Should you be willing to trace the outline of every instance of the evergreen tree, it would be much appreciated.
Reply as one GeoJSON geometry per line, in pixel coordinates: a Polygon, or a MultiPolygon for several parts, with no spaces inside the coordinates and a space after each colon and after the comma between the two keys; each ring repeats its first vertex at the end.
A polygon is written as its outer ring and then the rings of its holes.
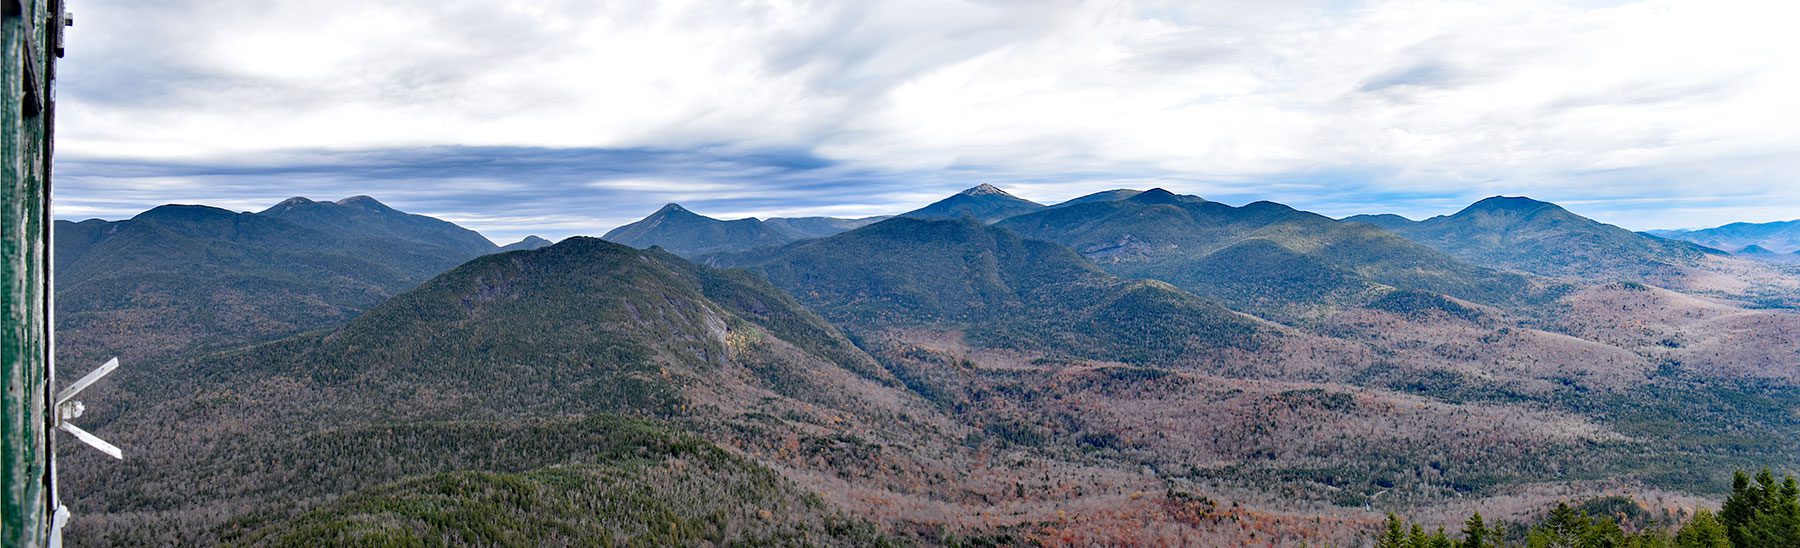
{"type": "Polygon", "coordinates": [[[1674,540],[1674,546],[1678,548],[1733,548],[1725,526],[1713,512],[1701,508],[1685,525],[1678,530],[1674,540]]]}
{"type": "Polygon", "coordinates": [[[1733,492],[1721,508],[1720,517],[1733,546],[1742,548],[1785,547],[1800,546],[1800,485],[1791,475],[1778,483],[1772,471],[1766,468],[1755,476],[1754,482],[1741,470],[1734,475],[1733,492]]]}
{"type": "MultiPolygon", "coordinates": [[[[1526,548],[1800,548],[1800,479],[1785,475],[1778,481],[1771,470],[1766,469],[1753,476],[1741,470],[1734,475],[1732,494],[1717,513],[1702,509],[1675,530],[1655,526],[1635,533],[1626,532],[1628,511],[1617,512],[1618,516],[1592,517],[1585,511],[1566,502],[1559,503],[1536,524],[1526,530],[1525,543],[1526,548]]],[[[1463,524],[1460,542],[1451,540],[1442,526],[1429,535],[1421,524],[1412,524],[1389,512],[1384,533],[1376,538],[1376,548],[1502,548],[1510,545],[1505,542],[1506,530],[1498,525],[1489,525],[1479,513],[1473,513],[1463,524]]],[[[1621,499],[1596,502],[1618,503],[1621,499]]]]}
{"type": "Polygon", "coordinates": [[[1800,486],[1791,475],[1779,487],[1770,485],[1762,498],[1765,506],[1748,522],[1743,535],[1744,547],[1791,547],[1800,546],[1800,486]]]}
{"type": "Polygon", "coordinates": [[[1744,530],[1762,506],[1762,479],[1768,478],[1769,483],[1773,483],[1771,471],[1765,469],[1758,477],[1758,481],[1754,483],[1746,472],[1740,470],[1734,473],[1732,493],[1721,507],[1720,517],[1734,546],[1746,546],[1742,536],[1744,530]]]}
{"type": "Polygon", "coordinates": [[[1617,522],[1611,519],[1598,519],[1591,520],[1585,531],[1581,535],[1578,544],[1581,548],[1622,548],[1629,546],[1627,535],[1617,522]]]}
{"type": "Polygon", "coordinates": [[[1560,503],[1550,513],[1545,522],[1529,531],[1526,544],[1530,548],[1581,548],[1583,539],[1593,521],[1582,512],[1571,507],[1564,503],[1560,503]]]}
{"type": "Polygon", "coordinates": [[[1462,532],[1464,541],[1460,544],[1461,548],[1490,548],[1498,538],[1490,539],[1489,531],[1480,513],[1476,511],[1465,523],[1462,532]]]}
{"type": "Polygon", "coordinates": [[[1449,538],[1444,529],[1440,526],[1430,537],[1428,541],[1422,548],[1456,548],[1456,543],[1449,538]]]}
{"type": "Polygon", "coordinates": [[[1429,548],[1430,538],[1425,532],[1423,528],[1420,524],[1414,523],[1411,526],[1406,545],[1410,548],[1429,548]]]}
{"type": "Polygon", "coordinates": [[[1390,512],[1387,516],[1386,533],[1376,542],[1376,548],[1409,548],[1405,530],[1402,522],[1398,516],[1390,512]]]}

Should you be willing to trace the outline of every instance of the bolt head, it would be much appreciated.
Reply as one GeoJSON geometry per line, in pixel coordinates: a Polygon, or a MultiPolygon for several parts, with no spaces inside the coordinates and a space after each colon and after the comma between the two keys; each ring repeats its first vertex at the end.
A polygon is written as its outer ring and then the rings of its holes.
{"type": "Polygon", "coordinates": [[[79,401],[71,401],[65,403],[59,407],[59,418],[64,421],[75,419],[80,417],[85,411],[85,405],[79,401]]]}

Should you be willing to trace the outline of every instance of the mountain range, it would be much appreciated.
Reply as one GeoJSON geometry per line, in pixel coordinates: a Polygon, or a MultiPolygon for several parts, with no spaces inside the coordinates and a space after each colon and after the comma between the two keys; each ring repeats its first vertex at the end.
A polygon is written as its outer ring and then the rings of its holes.
{"type": "Polygon", "coordinates": [[[1045,207],[984,184],[914,212],[883,218],[710,219],[672,204],[603,238],[528,239],[503,248],[447,222],[399,212],[363,196],[331,203],[294,198],[257,214],[194,206],[161,206],[129,220],[57,223],[59,352],[76,360],[126,354],[128,366],[92,390],[84,426],[128,449],[126,462],[73,452],[61,470],[76,544],[531,544],[1360,545],[1390,510],[1419,516],[1482,514],[1521,524],[1560,500],[1619,496],[1676,521],[1719,491],[1733,467],[1795,466],[1800,344],[1795,275],[1778,267],[1597,223],[1543,201],[1495,197],[1425,222],[1383,215],[1336,220],[1266,201],[1234,206],[1157,189],[1108,191],[1045,207]]]}
{"type": "Polygon", "coordinates": [[[57,328],[64,341],[58,351],[77,362],[103,360],[114,355],[129,360],[157,359],[175,352],[222,349],[346,321],[371,306],[470,259],[499,249],[477,233],[438,219],[400,212],[364,195],[331,202],[296,197],[254,214],[196,205],[165,205],[122,221],[57,221],[54,226],[57,293],[57,328]]]}
{"type": "Polygon", "coordinates": [[[1078,204],[1009,218],[995,225],[1028,237],[1057,242],[1083,253],[1113,273],[1124,277],[1159,279],[1279,320],[1312,317],[1348,306],[1366,304],[1390,289],[1420,289],[1496,305],[1530,299],[1537,289],[1523,276],[1472,266],[1378,228],[1337,221],[1270,202],[1255,202],[1238,208],[1154,188],[1126,199],[1078,204]]]}
{"type": "Polygon", "coordinates": [[[1734,223],[1712,228],[1694,230],[1682,229],[1648,231],[1652,235],[1695,243],[1716,249],[1745,254],[1760,254],[1763,250],[1775,254],[1800,254],[1800,220],[1760,223],[1734,223]]]}

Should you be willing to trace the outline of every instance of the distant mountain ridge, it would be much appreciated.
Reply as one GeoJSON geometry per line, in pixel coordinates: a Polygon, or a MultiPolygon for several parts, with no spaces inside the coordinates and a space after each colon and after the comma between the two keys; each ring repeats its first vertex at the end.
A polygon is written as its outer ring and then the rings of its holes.
{"type": "MultiPolygon", "coordinates": [[[[1681,275],[1683,269],[1716,252],[1697,245],[1651,237],[1579,216],[1557,205],[1524,197],[1494,196],[1479,201],[1454,214],[1412,222],[1396,222],[1392,217],[1376,220],[1385,227],[1407,238],[1475,263],[1554,277],[1603,277],[1631,280],[1661,279],[1681,275]]],[[[1367,222],[1369,218],[1351,218],[1367,222]]]]}
{"type": "Polygon", "coordinates": [[[1395,214],[1363,214],[1343,218],[1339,221],[1348,222],[1361,222],[1389,229],[1409,226],[1417,221],[1395,214]]]}
{"type": "Polygon", "coordinates": [[[1085,203],[1112,201],[1127,199],[1142,193],[1144,191],[1132,189],[1117,189],[1092,193],[1067,200],[1050,206],[1051,208],[1063,207],[1085,203]]]}
{"type": "Polygon", "coordinates": [[[500,247],[499,251],[504,252],[536,249],[553,245],[553,242],[535,235],[529,235],[517,242],[500,247]]]}
{"type": "Polygon", "coordinates": [[[691,212],[678,204],[670,203],[645,218],[609,231],[602,238],[606,240],[640,248],[661,247],[678,255],[687,256],[776,245],[799,239],[799,235],[789,231],[770,226],[758,219],[749,218],[726,221],[704,216],[691,212]]]}
{"type": "Polygon", "coordinates": [[[1800,220],[1760,223],[1737,222],[1711,228],[1692,230],[1652,230],[1647,233],[1660,237],[1686,241],[1726,251],[1738,250],[1752,245],[1778,253],[1789,253],[1800,252],[1800,220]]]}
{"type": "Polygon", "coordinates": [[[331,203],[293,197],[259,213],[242,213],[206,206],[165,204],[124,221],[56,221],[58,348],[71,358],[90,360],[119,355],[129,358],[158,358],[172,351],[233,346],[343,321],[364,309],[474,257],[499,250],[480,234],[441,220],[397,211],[369,197],[358,196],[331,203]]]}
{"type": "Polygon", "coordinates": [[[609,231],[601,238],[643,249],[660,247],[683,257],[693,257],[716,253],[727,253],[783,244],[804,239],[831,235],[872,223],[888,217],[849,219],[821,217],[772,218],[765,220],[750,218],[725,221],[695,213],[678,204],[670,203],[645,218],[609,231]]]}
{"type": "Polygon", "coordinates": [[[440,247],[451,253],[488,253],[498,248],[493,243],[476,232],[436,218],[405,213],[394,209],[368,196],[358,195],[333,202],[313,201],[303,197],[290,198],[258,213],[259,216],[277,218],[299,225],[336,233],[351,239],[377,239],[409,242],[414,244],[440,247]]]}
{"type": "Polygon", "coordinates": [[[1123,200],[1085,203],[1017,216],[996,224],[1025,236],[1062,243],[1082,253],[1110,272],[1123,277],[1158,279],[1259,315],[1284,320],[1297,320],[1368,302],[1390,288],[1429,290],[1479,302],[1502,304],[1531,298],[1532,284],[1521,276],[1470,265],[1367,224],[1341,222],[1271,202],[1255,202],[1238,207],[1153,189],[1123,200]]]}
{"type": "Polygon", "coordinates": [[[869,225],[892,217],[891,214],[860,218],[810,217],[776,217],[764,219],[764,223],[807,238],[824,237],[869,225]]]}

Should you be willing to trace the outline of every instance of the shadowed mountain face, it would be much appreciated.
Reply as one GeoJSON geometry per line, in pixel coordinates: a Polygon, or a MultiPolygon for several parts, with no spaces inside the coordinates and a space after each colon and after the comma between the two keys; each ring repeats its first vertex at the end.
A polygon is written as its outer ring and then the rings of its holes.
{"type": "Polygon", "coordinates": [[[1080,204],[1014,217],[997,224],[1026,236],[1058,242],[1077,250],[1113,274],[1125,277],[1158,279],[1267,317],[1286,320],[1313,317],[1344,307],[1368,302],[1389,287],[1432,291],[1478,302],[1505,305],[1533,299],[1534,287],[1525,277],[1470,265],[1369,224],[1340,222],[1266,201],[1235,207],[1153,189],[1124,200],[1080,204]]]}
{"type": "Polygon", "coordinates": [[[781,244],[803,238],[800,234],[783,229],[753,218],[724,221],[696,214],[677,204],[667,204],[663,208],[639,221],[619,227],[604,234],[603,239],[643,249],[658,246],[678,255],[689,257],[711,253],[738,251],[781,244]]]}
{"type": "Polygon", "coordinates": [[[1397,223],[1386,227],[1405,237],[1475,263],[1550,276],[1640,280],[1679,275],[1686,266],[1694,265],[1708,255],[1718,253],[1697,245],[1651,237],[1576,215],[1557,205],[1521,197],[1491,197],[1478,202],[1453,215],[1435,217],[1414,223],[1397,223]]]}
{"type": "Polygon", "coordinates": [[[994,186],[985,183],[913,211],[902,214],[901,216],[926,219],[957,219],[967,216],[989,223],[1017,215],[1043,209],[1043,205],[1013,196],[994,186]]]}
{"type": "Polygon", "coordinates": [[[1777,253],[1789,253],[1800,252],[1800,220],[1760,223],[1733,223],[1713,228],[1694,230],[1653,230],[1648,233],[1666,238],[1686,241],[1721,250],[1738,250],[1753,245],[1777,253]]]}
{"type": "Polygon", "coordinates": [[[260,213],[238,213],[206,206],[164,205],[123,221],[56,222],[58,351],[79,362],[117,355],[127,359],[160,357],[172,352],[223,348],[340,322],[453,266],[498,249],[478,234],[437,219],[398,212],[365,196],[334,202],[317,202],[296,197],[260,213]]]}

